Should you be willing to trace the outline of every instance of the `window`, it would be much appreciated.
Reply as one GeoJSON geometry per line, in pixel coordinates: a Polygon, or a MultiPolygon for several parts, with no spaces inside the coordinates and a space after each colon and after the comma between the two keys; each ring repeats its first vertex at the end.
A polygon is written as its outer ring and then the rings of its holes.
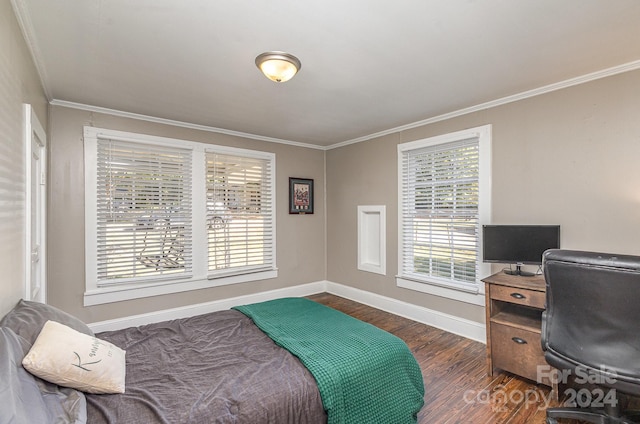
{"type": "Polygon", "coordinates": [[[269,160],[207,152],[207,217],[208,239],[208,270],[210,276],[223,275],[230,273],[242,273],[271,268],[273,252],[272,196],[268,190],[263,190],[270,185],[270,165],[269,160]]]}
{"type": "Polygon", "coordinates": [[[150,145],[110,139],[97,138],[97,202],[96,206],[97,220],[97,287],[119,285],[139,281],[154,281],[178,277],[190,277],[192,273],[192,225],[191,178],[192,150],[150,145]]]}
{"type": "Polygon", "coordinates": [[[427,285],[477,294],[481,291],[480,275],[488,274],[488,266],[482,263],[481,252],[481,224],[488,221],[490,213],[490,125],[477,128],[398,145],[399,193],[399,268],[398,285],[423,291],[429,291],[427,285]]]}
{"type": "Polygon", "coordinates": [[[85,305],[89,305],[276,277],[275,251],[274,168],[275,158],[273,154],[158,137],[85,127],[85,179],[86,282],[85,305]]]}

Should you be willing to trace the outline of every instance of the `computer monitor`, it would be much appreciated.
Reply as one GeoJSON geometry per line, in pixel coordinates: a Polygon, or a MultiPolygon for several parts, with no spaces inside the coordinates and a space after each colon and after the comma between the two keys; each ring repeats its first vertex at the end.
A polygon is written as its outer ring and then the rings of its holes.
{"type": "Polygon", "coordinates": [[[504,272],[517,275],[525,275],[530,274],[521,270],[522,264],[542,265],[542,255],[544,251],[560,247],[560,225],[483,225],[483,262],[495,263],[516,264],[516,270],[508,270],[504,272]]]}

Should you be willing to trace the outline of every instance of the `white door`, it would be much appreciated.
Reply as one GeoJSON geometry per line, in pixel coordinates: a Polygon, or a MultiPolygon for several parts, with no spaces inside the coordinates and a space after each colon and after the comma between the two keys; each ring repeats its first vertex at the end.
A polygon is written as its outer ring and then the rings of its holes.
{"type": "Polygon", "coordinates": [[[25,197],[26,209],[26,227],[25,290],[24,299],[46,303],[46,264],[45,249],[46,197],[46,135],[42,126],[30,105],[24,105],[26,158],[26,188],[27,192],[25,197]]]}

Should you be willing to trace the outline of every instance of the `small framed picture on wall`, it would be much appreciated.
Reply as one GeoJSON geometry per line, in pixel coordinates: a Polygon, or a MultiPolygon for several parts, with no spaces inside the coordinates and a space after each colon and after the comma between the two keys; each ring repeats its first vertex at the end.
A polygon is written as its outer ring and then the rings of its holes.
{"type": "Polygon", "coordinates": [[[314,210],[314,190],[313,186],[314,180],[310,179],[297,178],[289,177],[289,214],[313,214],[314,210]]]}

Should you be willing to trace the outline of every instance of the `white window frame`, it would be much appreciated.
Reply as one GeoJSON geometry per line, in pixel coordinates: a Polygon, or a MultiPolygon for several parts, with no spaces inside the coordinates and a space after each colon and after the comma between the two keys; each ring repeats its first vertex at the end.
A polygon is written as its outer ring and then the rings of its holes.
{"type": "Polygon", "coordinates": [[[484,286],[480,280],[491,274],[491,266],[482,261],[482,225],[491,222],[491,158],[492,128],[490,124],[478,127],[401,144],[398,145],[398,271],[396,278],[397,286],[477,305],[484,305],[484,286]],[[403,227],[403,153],[413,150],[453,142],[471,139],[477,137],[479,148],[479,196],[478,253],[479,265],[475,283],[457,285],[434,278],[409,276],[403,274],[402,268],[404,247],[403,227]]]}
{"type": "Polygon", "coordinates": [[[277,277],[276,255],[275,154],[272,153],[149,135],[85,126],[84,130],[85,168],[85,267],[86,271],[84,301],[84,305],[88,306],[213,287],[268,279],[277,277]],[[98,249],[97,228],[97,149],[98,139],[109,139],[139,143],[191,149],[193,153],[192,162],[192,185],[193,259],[192,276],[188,278],[180,277],[159,281],[99,287],[97,283],[97,253],[98,249]],[[272,170],[270,183],[272,190],[271,218],[273,223],[272,252],[273,265],[270,269],[249,273],[233,273],[215,278],[208,275],[208,255],[206,231],[196,231],[195,227],[201,223],[206,226],[206,195],[205,152],[211,152],[270,160],[272,170]]]}

